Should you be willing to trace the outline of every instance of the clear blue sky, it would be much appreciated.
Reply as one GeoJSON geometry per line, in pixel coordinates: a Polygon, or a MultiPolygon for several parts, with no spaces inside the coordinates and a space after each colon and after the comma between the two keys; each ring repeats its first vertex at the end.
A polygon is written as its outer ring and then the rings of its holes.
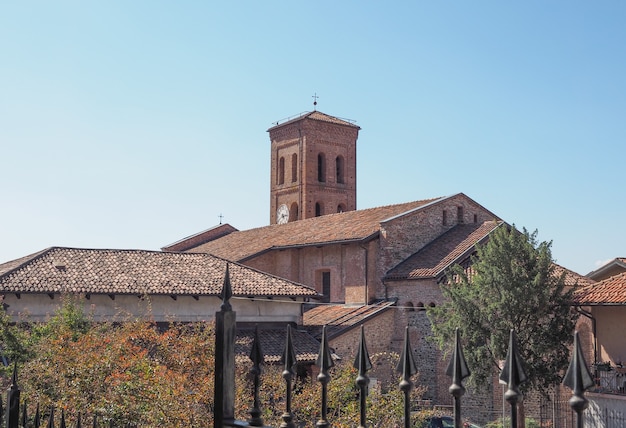
{"type": "Polygon", "coordinates": [[[156,249],[219,223],[219,215],[240,230],[269,224],[269,139],[266,130],[277,120],[312,109],[313,94],[319,94],[318,110],[355,121],[362,128],[358,142],[358,209],[463,192],[511,224],[539,232],[539,240],[553,241],[553,257],[561,264],[584,275],[614,257],[626,257],[626,213],[624,153],[626,127],[626,1],[588,1],[460,2],[300,1],[53,1],[6,1],[0,7],[0,263],[53,246],[156,249]]]}

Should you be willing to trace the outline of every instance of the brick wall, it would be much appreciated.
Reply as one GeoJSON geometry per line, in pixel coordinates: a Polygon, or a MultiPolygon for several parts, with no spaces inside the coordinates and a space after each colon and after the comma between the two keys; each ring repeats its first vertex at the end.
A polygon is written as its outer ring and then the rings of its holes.
{"type": "Polygon", "coordinates": [[[381,223],[380,246],[380,255],[377,268],[381,278],[392,268],[425,246],[460,222],[465,223],[480,223],[494,219],[494,215],[464,195],[460,194],[421,208],[412,213],[408,213],[385,222],[381,223]],[[444,211],[446,220],[444,223],[444,211]]]}
{"type": "Polygon", "coordinates": [[[299,206],[299,219],[314,217],[316,213],[316,202],[322,205],[322,214],[335,213],[340,204],[347,211],[356,209],[356,144],[359,128],[304,118],[269,130],[271,143],[270,212],[270,224],[275,223],[276,210],[282,203],[290,207],[295,203],[299,206]],[[325,179],[322,183],[318,179],[318,156],[321,152],[325,156],[325,179]],[[337,156],[343,158],[343,182],[339,182],[337,175],[336,160],[337,156]],[[281,183],[277,180],[280,158],[284,159],[285,182],[281,183]],[[293,155],[297,155],[297,180],[292,182],[292,165],[293,155]]]}

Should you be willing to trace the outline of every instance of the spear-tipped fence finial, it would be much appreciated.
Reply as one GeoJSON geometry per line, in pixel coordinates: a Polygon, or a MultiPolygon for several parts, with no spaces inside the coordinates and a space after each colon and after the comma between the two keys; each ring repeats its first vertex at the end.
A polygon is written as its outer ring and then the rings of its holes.
{"type": "Polygon", "coordinates": [[[409,428],[411,425],[410,410],[410,392],[413,387],[413,383],[410,378],[417,373],[417,368],[414,359],[410,343],[409,332],[409,328],[407,325],[405,328],[404,344],[396,370],[402,375],[402,379],[399,385],[400,390],[404,392],[404,424],[405,428],[409,428]]]}
{"type": "Polygon", "coordinates": [[[508,386],[505,396],[506,401],[510,403],[511,407],[511,428],[517,428],[517,404],[521,396],[519,389],[520,385],[528,380],[523,368],[523,363],[517,345],[515,333],[513,329],[510,330],[509,346],[504,367],[500,375],[500,382],[508,386]]]}
{"type": "Polygon", "coordinates": [[[452,383],[449,389],[450,394],[454,397],[454,420],[455,428],[459,428],[462,426],[461,407],[461,397],[465,394],[465,389],[462,383],[465,378],[469,377],[471,373],[467,365],[462,349],[460,337],[460,332],[457,327],[455,330],[455,339],[454,350],[450,361],[446,371],[447,376],[452,377],[452,383]]]}
{"type": "Polygon", "coordinates": [[[226,265],[226,270],[224,278],[222,291],[221,296],[222,300],[221,311],[229,311],[233,309],[230,303],[230,299],[232,296],[232,288],[230,279],[229,264],[228,262],[226,265]]]}
{"type": "Polygon", "coordinates": [[[51,407],[50,409],[50,413],[48,421],[47,428],[54,428],[54,407],[51,407]]]}
{"type": "Polygon", "coordinates": [[[286,409],[282,416],[283,421],[280,426],[280,428],[295,428],[295,424],[293,419],[293,415],[291,410],[292,396],[292,379],[295,374],[294,368],[297,362],[292,340],[291,327],[288,323],[287,327],[287,331],[285,343],[285,349],[281,360],[284,364],[284,370],[282,374],[286,384],[286,409]]]}
{"type": "Polygon", "coordinates": [[[17,383],[17,363],[14,363],[14,365],[11,384],[7,392],[6,426],[8,428],[17,428],[19,424],[20,412],[19,413],[20,401],[20,390],[17,383]]]}
{"type": "Polygon", "coordinates": [[[361,324],[361,332],[358,351],[355,359],[354,366],[359,372],[356,379],[356,383],[360,391],[360,423],[359,428],[366,428],[366,403],[367,389],[369,382],[369,378],[366,373],[371,370],[372,366],[365,340],[364,326],[361,324]]]}
{"type": "Polygon", "coordinates": [[[321,416],[316,425],[318,427],[329,427],[330,424],[327,420],[328,400],[327,393],[327,385],[330,380],[330,376],[328,372],[334,365],[327,337],[327,326],[324,324],[322,331],[322,336],[318,356],[316,363],[320,371],[317,378],[321,385],[321,397],[322,403],[321,416]]]}
{"type": "Polygon", "coordinates": [[[34,426],[35,428],[39,428],[41,423],[41,418],[39,402],[36,407],[36,409],[34,421],[34,426]]]}
{"type": "Polygon", "coordinates": [[[562,383],[571,389],[573,394],[569,401],[570,406],[577,414],[577,427],[582,428],[583,424],[583,418],[582,413],[588,406],[589,402],[584,396],[585,391],[594,385],[594,381],[586,363],[580,342],[577,330],[574,335],[574,347],[572,357],[569,366],[562,383]]]}
{"type": "Polygon", "coordinates": [[[261,346],[261,342],[259,337],[258,324],[255,328],[253,341],[249,357],[253,364],[250,372],[253,377],[254,392],[253,399],[253,407],[249,412],[251,416],[250,420],[248,422],[250,426],[255,426],[262,427],[264,423],[261,415],[259,394],[261,367],[264,361],[264,354],[261,346]]]}

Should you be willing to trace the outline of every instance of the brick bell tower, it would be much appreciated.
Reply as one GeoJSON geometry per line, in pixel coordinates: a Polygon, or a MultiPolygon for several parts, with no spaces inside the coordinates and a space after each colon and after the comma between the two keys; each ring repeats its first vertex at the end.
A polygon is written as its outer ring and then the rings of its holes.
{"type": "Polygon", "coordinates": [[[356,144],[360,128],[349,121],[331,116],[315,110],[289,119],[268,129],[271,145],[270,224],[283,223],[344,211],[356,210],[356,144]]]}

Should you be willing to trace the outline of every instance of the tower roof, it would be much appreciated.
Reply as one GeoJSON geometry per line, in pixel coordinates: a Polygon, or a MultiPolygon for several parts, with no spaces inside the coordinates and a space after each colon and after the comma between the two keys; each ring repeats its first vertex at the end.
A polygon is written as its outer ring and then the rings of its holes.
{"type": "Polygon", "coordinates": [[[307,119],[312,120],[325,122],[339,125],[352,127],[360,130],[361,128],[354,123],[355,121],[348,119],[335,117],[316,110],[311,112],[304,112],[299,114],[295,116],[291,116],[287,118],[275,122],[275,126],[268,129],[268,132],[274,129],[293,123],[307,119]]]}

